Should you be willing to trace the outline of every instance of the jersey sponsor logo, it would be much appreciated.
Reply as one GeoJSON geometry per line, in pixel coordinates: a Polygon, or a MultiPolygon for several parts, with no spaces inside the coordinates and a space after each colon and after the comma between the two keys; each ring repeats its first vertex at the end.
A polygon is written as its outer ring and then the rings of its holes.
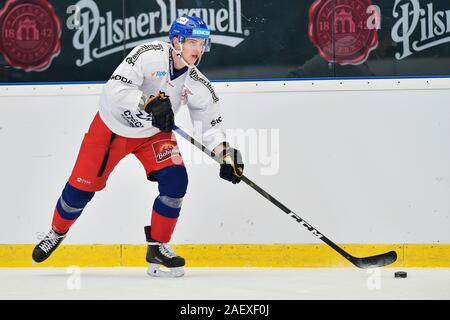
{"type": "Polygon", "coordinates": [[[84,179],[80,177],[77,177],[76,181],[79,183],[87,184],[88,185],[92,184],[92,182],[88,180],[84,179]]]}
{"type": "Polygon", "coordinates": [[[209,81],[199,75],[195,68],[192,68],[189,73],[189,76],[195,81],[197,81],[203,84],[209,91],[210,92],[214,103],[217,103],[219,100],[214,90],[214,89],[209,81]]]}
{"type": "Polygon", "coordinates": [[[61,23],[52,5],[46,0],[27,0],[21,1],[9,0],[0,11],[0,50],[7,64],[13,67],[27,71],[42,71],[47,69],[50,65],[53,59],[58,56],[61,50],[60,40],[61,32],[61,23]]]}
{"type": "Polygon", "coordinates": [[[153,50],[159,50],[164,51],[164,49],[162,45],[160,44],[156,44],[158,45],[141,45],[139,49],[130,57],[127,57],[125,60],[127,63],[133,66],[134,66],[140,55],[148,51],[153,50]]]}
{"type": "Polygon", "coordinates": [[[142,120],[147,121],[152,121],[152,115],[144,111],[145,112],[139,111],[140,112],[136,113],[136,117],[142,120]]]}
{"type": "Polygon", "coordinates": [[[110,78],[110,80],[114,80],[121,81],[128,84],[132,84],[132,81],[123,76],[119,75],[112,75],[110,78]]]}
{"type": "Polygon", "coordinates": [[[222,122],[222,117],[220,116],[216,119],[211,121],[211,123],[210,123],[213,128],[216,124],[218,124],[222,122]]]}
{"type": "Polygon", "coordinates": [[[350,64],[357,65],[366,61],[371,51],[377,47],[378,43],[378,34],[376,28],[368,25],[371,18],[368,8],[372,6],[371,0],[338,0],[334,1],[324,0],[316,0],[309,9],[309,18],[308,35],[310,40],[317,48],[321,57],[330,62],[334,61],[339,64],[344,65],[350,64]],[[336,14],[329,14],[334,11],[336,14]]]}
{"type": "Polygon", "coordinates": [[[167,75],[167,71],[154,71],[156,72],[152,72],[149,74],[153,77],[163,77],[167,75]]]}
{"type": "Polygon", "coordinates": [[[134,118],[132,113],[128,109],[121,114],[121,115],[123,119],[127,121],[128,124],[132,127],[136,127],[140,128],[144,127],[142,123],[138,120],[134,118]]]}
{"type": "Polygon", "coordinates": [[[208,22],[208,26],[212,33],[210,41],[214,44],[219,44],[231,47],[235,47],[245,40],[244,36],[250,36],[250,29],[243,29],[243,17],[241,0],[224,0],[225,5],[217,5],[215,1],[207,2],[200,2],[198,7],[193,6],[179,7],[179,4],[185,2],[174,0],[158,0],[154,1],[159,8],[154,11],[146,12],[142,11],[132,16],[113,19],[113,10],[102,12],[94,0],[81,0],[68,8],[67,24],[69,31],[73,31],[72,43],[74,48],[80,52],[81,58],[75,61],[76,66],[83,66],[93,61],[126,49],[132,48],[139,44],[155,40],[166,41],[171,24],[176,18],[184,14],[195,15],[208,22]]]}
{"type": "Polygon", "coordinates": [[[180,152],[177,145],[175,141],[168,139],[163,140],[157,141],[152,144],[152,146],[156,160],[157,163],[162,162],[176,155],[180,155],[180,152]]]}

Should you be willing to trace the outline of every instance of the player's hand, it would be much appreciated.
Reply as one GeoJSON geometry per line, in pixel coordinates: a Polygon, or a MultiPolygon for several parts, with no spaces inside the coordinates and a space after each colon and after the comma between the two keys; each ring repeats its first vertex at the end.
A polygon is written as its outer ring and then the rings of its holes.
{"type": "Polygon", "coordinates": [[[152,115],[152,125],[157,128],[165,132],[169,132],[173,130],[174,124],[174,115],[169,97],[165,93],[160,91],[156,96],[150,97],[147,101],[144,106],[146,112],[152,115]]]}
{"type": "Polygon", "coordinates": [[[241,153],[237,149],[231,148],[227,148],[222,151],[222,162],[220,166],[220,177],[225,180],[230,181],[234,184],[239,183],[243,174],[244,166],[242,159],[241,153]]]}

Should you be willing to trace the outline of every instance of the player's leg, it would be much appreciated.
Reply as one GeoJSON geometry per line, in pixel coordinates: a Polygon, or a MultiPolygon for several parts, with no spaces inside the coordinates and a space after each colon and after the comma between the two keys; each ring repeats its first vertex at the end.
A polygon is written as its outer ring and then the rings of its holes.
{"type": "Polygon", "coordinates": [[[109,175],[115,166],[125,155],[123,137],[114,135],[105,125],[97,114],[83,140],[74,168],[70,177],[63,190],[61,195],[58,199],[53,215],[51,230],[48,234],[40,234],[40,241],[33,251],[32,256],[34,262],[41,262],[47,259],[65,238],[70,228],[77,220],[90,200],[92,199],[96,191],[102,190],[105,186],[109,175]]]}
{"type": "Polygon", "coordinates": [[[170,133],[160,133],[154,137],[134,153],[143,164],[148,174],[148,180],[158,182],[159,194],[154,201],[151,218],[151,226],[146,226],[145,231],[148,247],[146,259],[150,264],[148,274],[156,276],[182,276],[184,272],[182,267],[185,265],[185,260],[181,257],[175,254],[168,244],[174,231],[181,209],[183,198],[186,192],[188,183],[188,176],[178,149],[176,141],[170,133]],[[169,269],[169,273],[165,273],[159,269],[161,265],[169,269]]]}
{"type": "Polygon", "coordinates": [[[177,165],[167,167],[154,173],[159,189],[159,195],[154,201],[151,220],[151,226],[145,227],[145,232],[148,245],[146,260],[150,263],[148,274],[159,276],[160,274],[159,265],[169,268],[172,276],[181,276],[185,273],[182,268],[185,264],[185,260],[174,252],[168,244],[175,228],[180,213],[183,198],[186,192],[188,181],[186,170],[184,166],[177,165]]]}
{"type": "Polygon", "coordinates": [[[33,261],[38,263],[46,260],[61,243],[64,239],[70,227],[81,214],[84,208],[94,195],[94,192],[88,192],[75,188],[68,183],[66,183],[61,196],[58,200],[54,212],[51,230],[48,234],[39,233],[40,242],[33,251],[32,256],[33,261]]]}

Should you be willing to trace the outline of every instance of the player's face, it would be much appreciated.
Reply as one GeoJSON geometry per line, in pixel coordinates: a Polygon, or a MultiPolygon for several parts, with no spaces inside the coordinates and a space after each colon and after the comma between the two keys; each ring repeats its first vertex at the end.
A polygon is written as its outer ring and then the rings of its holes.
{"type": "Polygon", "coordinates": [[[205,45],[205,40],[201,38],[186,38],[186,39],[183,44],[183,57],[189,64],[193,64],[200,58],[204,51],[205,45]]]}

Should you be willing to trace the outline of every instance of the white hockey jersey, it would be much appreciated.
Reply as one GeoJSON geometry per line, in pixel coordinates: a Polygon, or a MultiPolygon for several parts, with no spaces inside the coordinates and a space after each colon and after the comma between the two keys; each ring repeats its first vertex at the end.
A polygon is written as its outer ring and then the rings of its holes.
{"type": "Polygon", "coordinates": [[[202,140],[203,144],[211,150],[225,140],[225,134],[222,128],[222,119],[219,106],[219,100],[212,85],[196,67],[186,67],[174,73],[170,43],[155,41],[142,44],[133,49],[114,72],[104,87],[100,97],[99,114],[104,123],[115,133],[122,136],[134,138],[149,137],[156,134],[161,130],[152,126],[151,116],[138,108],[143,93],[148,96],[156,95],[160,90],[169,96],[175,114],[183,107],[188,107],[191,119],[195,129],[202,132],[194,132],[202,140]]]}

